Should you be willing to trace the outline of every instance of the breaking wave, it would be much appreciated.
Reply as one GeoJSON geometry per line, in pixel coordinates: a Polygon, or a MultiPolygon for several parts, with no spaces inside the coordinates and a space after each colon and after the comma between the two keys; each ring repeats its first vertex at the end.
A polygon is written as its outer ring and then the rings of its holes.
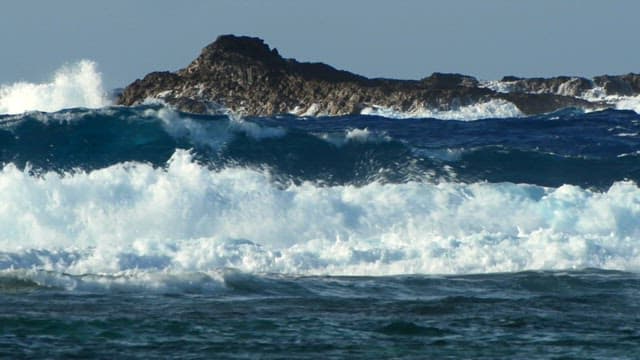
{"type": "Polygon", "coordinates": [[[361,115],[372,115],[390,118],[406,119],[407,118],[432,118],[446,120],[457,120],[468,121],[491,118],[510,118],[523,116],[522,112],[512,103],[505,100],[495,99],[486,102],[465,106],[461,106],[457,108],[449,110],[441,110],[424,108],[420,108],[406,112],[398,111],[390,108],[378,106],[369,107],[362,110],[361,115]]]}
{"type": "Polygon", "coordinates": [[[82,60],[74,64],[64,66],[57,71],[50,82],[44,83],[37,83],[19,82],[8,85],[0,85],[0,114],[17,114],[29,111],[40,111],[51,112],[63,109],[80,107],[89,108],[98,108],[107,106],[110,102],[102,84],[102,79],[95,62],[87,60],[82,60]]]}
{"type": "Polygon", "coordinates": [[[5,275],[22,276],[33,281],[59,281],[62,273],[71,284],[94,279],[99,283],[171,281],[179,277],[203,277],[208,282],[227,267],[251,273],[358,275],[487,273],[542,269],[600,268],[636,271],[640,270],[640,254],[636,243],[640,235],[640,190],[635,183],[622,181],[601,192],[568,185],[553,188],[507,183],[438,183],[410,182],[399,184],[370,183],[363,186],[321,186],[309,183],[283,185],[274,182],[269,172],[242,168],[210,169],[197,163],[190,152],[178,149],[162,169],[140,163],[124,163],[88,172],[63,173],[47,172],[36,176],[7,164],[0,173],[0,269],[5,275]]]}
{"type": "Polygon", "coordinates": [[[480,85],[500,93],[523,92],[540,94],[549,93],[566,96],[574,96],[592,102],[601,104],[601,109],[608,108],[620,110],[631,110],[640,114],[640,96],[616,95],[607,94],[607,92],[603,87],[595,86],[587,90],[583,90],[578,86],[580,82],[578,78],[568,78],[565,82],[560,84],[555,87],[547,87],[540,84],[536,89],[535,85],[531,88],[521,87],[517,87],[517,81],[504,81],[498,80],[486,81],[480,85]]]}

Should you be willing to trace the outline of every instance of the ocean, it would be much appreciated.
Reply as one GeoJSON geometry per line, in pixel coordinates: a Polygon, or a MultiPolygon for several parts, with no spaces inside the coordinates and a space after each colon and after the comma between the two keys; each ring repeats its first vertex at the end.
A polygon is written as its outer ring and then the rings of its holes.
{"type": "Polygon", "coordinates": [[[263,358],[268,359],[331,358],[636,359],[640,351],[640,134],[639,98],[623,98],[618,108],[587,112],[575,108],[538,116],[524,116],[508,104],[487,104],[444,112],[399,114],[386,109],[369,109],[366,114],[337,117],[240,117],[232,114],[202,115],[183,113],[157,102],[133,107],[113,106],[105,95],[93,63],[84,61],[60,70],[49,84],[20,83],[0,86],[0,358],[263,358]]]}

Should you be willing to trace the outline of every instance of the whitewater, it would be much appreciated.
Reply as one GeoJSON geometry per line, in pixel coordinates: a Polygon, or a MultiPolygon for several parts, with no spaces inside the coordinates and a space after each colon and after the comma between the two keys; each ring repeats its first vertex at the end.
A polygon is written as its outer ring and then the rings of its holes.
{"type": "MultiPolygon", "coordinates": [[[[374,106],[359,115],[324,117],[286,115],[243,118],[233,114],[188,115],[156,101],[134,107],[114,106],[95,63],[85,60],[59,69],[48,83],[22,83],[0,85],[0,296],[4,309],[0,316],[6,334],[47,332],[55,340],[54,356],[192,355],[202,348],[224,357],[262,355],[300,357],[318,354],[341,357],[356,348],[355,357],[390,356],[447,356],[506,357],[516,349],[535,359],[545,356],[536,350],[543,345],[559,356],[628,357],[637,349],[637,317],[620,317],[636,308],[640,285],[640,120],[636,98],[620,98],[615,109],[587,112],[575,109],[528,117],[504,100],[446,111],[419,109],[405,114],[374,106]],[[77,353],[63,346],[77,327],[90,351],[77,353]],[[603,344],[627,344],[607,352],[603,344]],[[589,314],[603,314],[596,325],[589,314]],[[360,348],[357,338],[374,345],[360,348]],[[595,340],[583,345],[585,332],[595,340]],[[137,344],[120,342],[124,338],[137,339],[137,344]],[[559,331],[567,323],[575,330],[559,331]]],[[[27,351],[11,337],[0,336],[1,354],[45,355],[44,350],[27,351]]],[[[52,343],[42,337],[33,349],[45,349],[52,343]]]]}
{"type": "MultiPolygon", "coordinates": [[[[354,275],[457,274],[595,268],[638,271],[640,255],[635,243],[640,234],[640,190],[630,176],[614,179],[601,190],[564,183],[552,188],[534,183],[459,181],[462,169],[452,170],[468,148],[462,146],[427,149],[408,137],[399,140],[390,126],[412,126],[399,119],[376,132],[354,120],[340,128],[330,121],[304,129],[304,135],[325,143],[326,156],[353,157],[346,145],[354,144],[370,151],[412,151],[403,161],[413,170],[401,179],[385,178],[385,172],[398,171],[390,158],[353,159],[354,163],[371,161],[340,181],[333,181],[343,169],[325,163],[333,174],[300,175],[296,169],[279,169],[289,164],[255,160],[242,163],[241,156],[219,155],[240,137],[255,143],[281,141],[294,130],[283,122],[268,124],[232,117],[219,117],[214,120],[183,114],[159,104],[132,111],[109,105],[94,63],[86,60],[60,69],[49,84],[18,83],[0,88],[2,111],[14,115],[2,117],[0,128],[15,137],[19,154],[3,156],[5,163],[0,174],[0,265],[2,271],[27,276],[35,270],[70,275],[95,274],[125,274],[144,277],[149,272],[181,273],[212,272],[229,267],[251,273],[277,273],[299,275],[354,275]],[[88,147],[75,144],[55,153],[65,143],[88,139],[80,129],[93,126],[102,133],[121,131],[130,141],[119,140],[123,149],[105,149],[98,138],[88,147]],[[145,141],[168,142],[167,148],[154,147],[165,154],[162,160],[147,149],[133,156],[145,141]],[[153,127],[157,139],[137,139],[135,122],[153,127]],[[36,137],[44,141],[57,135],[64,137],[28,155],[26,148],[38,148],[36,137]],[[126,149],[131,156],[98,161],[126,149]],[[99,127],[119,116],[116,129],[99,127]],[[420,168],[421,155],[432,160],[427,169],[420,168]],[[87,150],[94,152],[79,163],[72,161],[87,150]],[[31,130],[42,127],[35,135],[20,133],[23,126],[31,130]]],[[[611,156],[615,162],[627,156],[636,157],[634,147],[611,156]]],[[[459,115],[446,114],[446,120],[470,113],[464,108],[459,115]]],[[[560,160],[574,160],[575,154],[560,154],[560,160]]],[[[365,118],[362,123],[373,123],[376,118],[365,118]]],[[[485,116],[496,117],[494,107],[485,116]]],[[[493,148],[479,144],[470,149],[493,148]]],[[[544,155],[537,144],[535,154],[544,155]]],[[[497,148],[497,153],[510,150],[497,148]]]]}

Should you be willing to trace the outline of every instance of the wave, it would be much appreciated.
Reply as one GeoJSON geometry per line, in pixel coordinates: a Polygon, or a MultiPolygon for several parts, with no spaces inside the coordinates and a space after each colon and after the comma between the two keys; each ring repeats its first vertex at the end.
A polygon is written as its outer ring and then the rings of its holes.
{"type": "Polygon", "coordinates": [[[411,181],[456,181],[469,183],[481,181],[525,183],[556,187],[565,184],[604,189],[621,180],[640,181],[639,148],[636,134],[640,131],[640,122],[635,114],[618,111],[594,113],[557,113],[534,119],[526,118],[501,119],[466,122],[419,119],[396,120],[366,116],[352,116],[302,121],[296,117],[239,119],[235,117],[185,114],[158,105],[131,108],[115,107],[94,110],[74,109],[51,113],[32,113],[0,116],[0,163],[11,164],[34,173],[55,172],[91,171],[124,162],[144,162],[162,168],[177,149],[190,149],[198,161],[212,168],[243,167],[269,170],[281,183],[310,181],[327,185],[363,185],[373,181],[396,183],[411,181]]]}
{"type": "Polygon", "coordinates": [[[601,104],[600,109],[609,108],[620,110],[631,110],[640,114],[640,95],[625,95],[609,94],[605,88],[601,86],[595,86],[591,83],[589,88],[585,90],[584,83],[585,79],[573,77],[568,77],[562,81],[549,81],[549,84],[543,79],[538,79],[534,81],[536,79],[529,79],[530,83],[526,84],[518,80],[510,81],[501,80],[485,81],[480,85],[500,93],[521,92],[539,94],[548,94],[548,93],[565,96],[572,96],[592,102],[597,104],[601,104]]]}
{"type": "Polygon", "coordinates": [[[322,186],[307,182],[287,185],[276,183],[269,172],[236,167],[214,170],[197,163],[189,151],[177,150],[162,169],[141,163],[126,163],[88,172],[65,173],[49,172],[35,176],[7,164],[0,173],[0,271],[35,271],[26,278],[38,282],[43,271],[89,278],[99,275],[97,282],[134,281],[146,283],[147,279],[176,279],[170,274],[210,274],[229,268],[251,273],[273,273],[299,275],[463,274],[548,269],[596,268],[640,271],[640,254],[637,250],[637,240],[640,236],[640,188],[633,182],[617,182],[604,192],[568,185],[552,188],[510,183],[441,183],[409,182],[398,184],[369,183],[363,186],[322,186]]]}
{"type": "Polygon", "coordinates": [[[432,118],[444,120],[459,120],[468,121],[491,118],[510,118],[523,116],[522,112],[512,103],[505,100],[497,99],[466,106],[462,106],[449,110],[442,110],[423,108],[418,108],[411,111],[404,112],[385,107],[377,106],[367,107],[361,111],[361,115],[370,115],[401,119],[412,118],[432,118]]]}
{"type": "Polygon", "coordinates": [[[591,101],[599,101],[608,104],[613,108],[619,110],[630,110],[640,114],[640,95],[632,96],[611,95],[607,95],[602,92],[593,92],[595,93],[590,93],[585,96],[585,99],[591,101]]]}
{"type": "Polygon", "coordinates": [[[42,111],[51,112],[63,109],[80,107],[89,108],[99,108],[109,105],[110,102],[102,84],[102,79],[95,62],[87,60],[82,60],[77,63],[65,66],[56,71],[51,81],[46,83],[37,83],[19,82],[7,85],[0,85],[0,114],[17,114],[29,111],[42,111]]]}

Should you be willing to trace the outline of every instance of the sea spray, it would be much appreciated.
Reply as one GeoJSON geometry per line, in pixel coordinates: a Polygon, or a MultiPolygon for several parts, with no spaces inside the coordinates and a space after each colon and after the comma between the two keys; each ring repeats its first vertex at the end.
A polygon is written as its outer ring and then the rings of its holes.
{"type": "Polygon", "coordinates": [[[361,111],[361,115],[371,115],[402,119],[411,118],[434,118],[446,120],[451,120],[470,121],[489,118],[510,118],[523,116],[522,112],[512,103],[505,100],[498,99],[494,99],[489,101],[463,106],[454,107],[447,110],[432,109],[423,107],[418,107],[409,111],[399,111],[389,107],[375,106],[367,107],[361,111]]]}
{"type": "Polygon", "coordinates": [[[98,108],[106,106],[110,103],[106,92],[103,87],[101,75],[98,71],[96,63],[89,60],[82,60],[76,63],[64,66],[57,71],[50,82],[40,83],[19,82],[7,85],[0,85],[0,114],[17,114],[29,111],[41,111],[52,112],[67,108],[81,107],[90,108],[98,108]]]}

